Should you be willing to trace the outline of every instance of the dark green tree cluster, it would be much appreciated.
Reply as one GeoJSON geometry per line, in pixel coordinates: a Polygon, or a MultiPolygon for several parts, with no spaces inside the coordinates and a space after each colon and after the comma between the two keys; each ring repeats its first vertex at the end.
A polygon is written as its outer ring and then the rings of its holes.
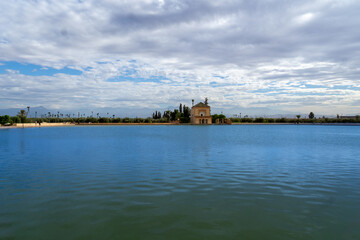
{"type": "Polygon", "coordinates": [[[153,119],[161,119],[161,112],[159,111],[155,111],[152,116],[153,119]]]}
{"type": "Polygon", "coordinates": [[[212,117],[212,123],[216,123],[216,120],[219,119],[224,119],[225,121],[226,117],[226,116],[222,114],[218,115],[219,114],[213,114],[212,117]]]}
{"type": "Polygon", "coordinates": [[[11,124],[12,124],[12,121],[9,115],[3,115],[5,116],[0,116],[0,125],[11,124]]]}
{"type": "Polygon", "coordinates": [[[190,121],[190,108],[180,103],[179,108],[180,109],[175,109],[172,111],[170,110],[164,111],[162,117],[159,111],[155,111],[152,118],[155,119],[162,119],[167,122],[180,120],[181,123],[189,123],[190,121]]]}
{"type": "Polygon", "coordinates": [[[309,119],[314,119],[315,116],[313,112],[310,112],[309,115],[309,119]]]}
{"type": "Polygon", "coordinates": [[[190,118],[191,112],[190,108],[185,105],[182,105],[181,102],[179,106],[179,110],[178,112],[175,108],[171,115],[171,120],[174,121],[179,119],[181,123],[190,123],[190,118]]]}
{"type": "Polygon", "coordinates": [[[315,118],[315,114],[311,111],[308,116],[308,118],[301,118],[301,115],[296,115],[296,118],[263,118],[265,117],[251,118],[247,117],[247,116],[243,118],[230,118],[233,123],[287,123],[292,123],[296,124],[307,123],[317,123],[322,124],[322,123],[326,124],[339,123],[360,123],[360,116],[356,116],[356,118],[340,118],[338,115],[337,118],[327,118],[323,116],[322,118],[315,118]]]}

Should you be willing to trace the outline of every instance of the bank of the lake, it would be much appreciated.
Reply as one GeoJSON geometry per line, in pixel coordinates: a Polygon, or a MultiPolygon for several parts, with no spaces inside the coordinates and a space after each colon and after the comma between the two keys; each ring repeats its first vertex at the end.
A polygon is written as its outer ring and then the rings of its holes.
{"type": "MultiPolygon", "coordinates": [[[[67,122],[65,123],[34,123],[16,124],[9,126],[0,126],[0,130],[3,129],[31,128],[57,127],[80,126],[168,126],[172,125],[191,126],[195,125],[190,124],[174,122],[166,123],[75,123],[67,122]]],[[[244,123],[221,124],[214,124],[211,126],[240,125],[304,125],[333,126],[360,126],[360,123],[298,123],[300,124],[294,123],[254,123],[242,122],[244,123]]]]}

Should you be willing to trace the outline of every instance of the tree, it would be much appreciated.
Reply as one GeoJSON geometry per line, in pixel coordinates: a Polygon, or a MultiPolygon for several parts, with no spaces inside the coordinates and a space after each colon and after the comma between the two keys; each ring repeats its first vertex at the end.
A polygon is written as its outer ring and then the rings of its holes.
{"type": "Polygon", "coordinates": [[[155,119],[161,119],[161,112],[160,111],[156,111],[152,114],[152,118],[155,119]]]}
{"type": "Polygon", "coordinates": [[[313,119],[315,115],[314,114],[313,112],[310,112],[309,117],[309,119],[313,119]]]}
{"type": "Polygon", "coordinates": [[[299,120],[301,116],[302,115],[296,115],[297,119],[299,120]]]}
{"type": "Polygon", "coordinates": [[[177,110],[179,109],[174,109],[173,113],[172,111],[170,115],[170,120],[172,121],[176,121],[179,117],[180,118],[181,115],[179,111],[177,110]]]}
{"type": "Polygon", "coordinates": [[[3,115],[5,116],[0,116],[0,125],[5,125],[3,124],[11,123],[11,120],[9,115],[3,115]]]}
{"type": "Polygon", "coordinates": [[[26,116],[27,114],[25,110],[20,110],[20,112],[18,114],[19,118],[20,116],[21,122],[21,123],[25,123],[26,121],[26,116]]]}
{"type": "Polygon", "coordinates": [[[217,119],[221,119],[225,120],[226,118],[226,116],[222,114],[218,115],[219,114],[213,114],[212,117],[212,122],[215,123],[217,119]]]}
{"type": "Polygon", "coordinates": [[[166,118],[168,122],[170,119],[171,111],[169,110],[165,111],[164,110],[163,118],[166,118]]]}
{"type": "Polygon", "coordinates": [[[183,108],[183,114],[182,112],[181,117],[180,119],[182,123],[189,123],[190,121],[190,111],[189,107],[188,107],[184,105],[183,108]]]}
{"type": "Polygon", "coordinates": [[[184,105],[183,107],[183,111],[184,117],[186,117],[190,118],[190,108],[184,105]]]}
{"type": "Polygon", "coordinates": [[[182,113],[183,111],[182,104],[180,102],[179,108],[179,112],[182,113]]]}

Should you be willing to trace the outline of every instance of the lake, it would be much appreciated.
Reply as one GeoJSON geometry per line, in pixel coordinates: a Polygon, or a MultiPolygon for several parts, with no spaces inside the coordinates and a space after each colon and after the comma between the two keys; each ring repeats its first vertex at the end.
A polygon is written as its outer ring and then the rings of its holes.
{"type": "Polygon", "coordinates": [[[360,126],[247,125],[227,126],[90,126],[18,129],[0,130],[0,239],[360,239],[360,126]]]}

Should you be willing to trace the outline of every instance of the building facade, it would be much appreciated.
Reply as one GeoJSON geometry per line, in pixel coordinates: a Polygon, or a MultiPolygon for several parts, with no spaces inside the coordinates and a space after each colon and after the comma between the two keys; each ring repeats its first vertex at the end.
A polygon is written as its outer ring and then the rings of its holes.
{"type": "Polygon", "coordinates": [[[193,124],[200,125],[198,124],[204,125],[208,125],[212,124],[212,120],[210,106],[201,102],[191,108],[191,124],[193,124]]]}

